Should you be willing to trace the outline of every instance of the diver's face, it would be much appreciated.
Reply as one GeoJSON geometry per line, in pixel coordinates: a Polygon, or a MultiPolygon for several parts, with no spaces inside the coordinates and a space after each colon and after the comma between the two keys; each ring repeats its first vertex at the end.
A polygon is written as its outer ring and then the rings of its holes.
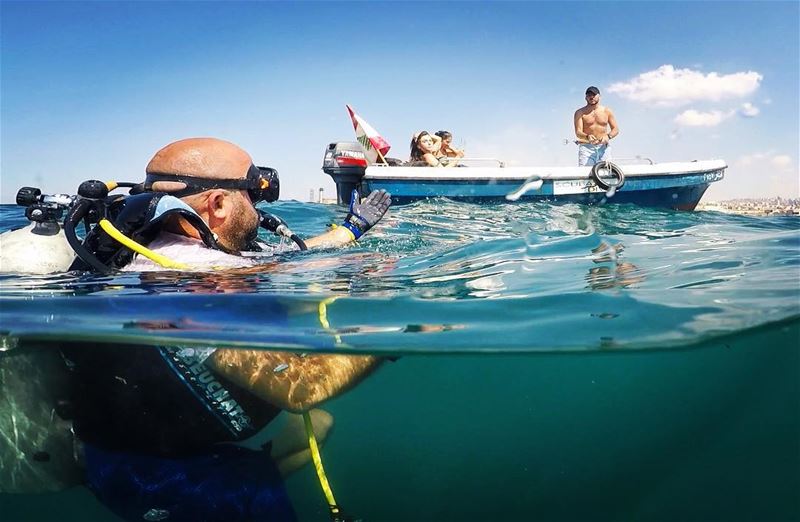
{"type": "Polygon", "coordinates": [[[231,250],[240,251],[244,250],[257,236],[259,224],[259,216],[252,203],[246,191],[241,190],[232,192],[227,195],[231,201],[233,209],[228,218],[220,229],[218,233],[219,240],[222,245],[231,250]]]}

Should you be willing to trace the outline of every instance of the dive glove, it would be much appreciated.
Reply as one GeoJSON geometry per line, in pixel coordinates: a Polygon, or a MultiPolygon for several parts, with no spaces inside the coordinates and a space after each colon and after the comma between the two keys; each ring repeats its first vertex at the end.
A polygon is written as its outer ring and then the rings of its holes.
{"type": "Polygon", "coordinates": [[[368,196],[359,202],[358,192],[354,189],[351,195],[351,201],[348,213],[342,226],[348,229],[353,235],[355,240],[358,240],[364,233],[375,225],[384,215],[391,204],[391,198],[389,193],[382,189],[371,192],[368,196]]]}

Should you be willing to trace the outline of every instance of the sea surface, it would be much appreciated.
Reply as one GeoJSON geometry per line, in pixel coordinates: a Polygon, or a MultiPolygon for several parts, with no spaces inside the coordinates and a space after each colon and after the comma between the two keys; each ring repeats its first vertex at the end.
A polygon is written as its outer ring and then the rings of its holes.
{"type": "MultiPolygon", "coordinates": [[[[353,515],[368,520],[800,520],[800,264],[800,219],[793,217],[748,217],[708,212],[682,212],[625,205],[592,206],[542,203],[481,205],[431,200],[394,208],[359,244],[344,248],[263,256],[264,269],[255,273],[125,273],[105,276],[74,273],[39,276],[0,273],[0,360],[63,340],[238,347],[398,356],[354,389],[322,406],[335,417],[335,428],[322,450],[325,467],[338,501],[353,515]]],[[[0,520],[117,520],[81,486],[60,493],[0,495],[0,520]]],[[[263,207],[285,219],[300,237],[313,236],[345,217],[340,207],[288,201],[263,207]]],[[[288,478],[287,487],[301,520],[328,520],[327,509],[313,470],[307,466],[288,478]]],[[[0,233],[27,224],[21,207],[0,205],[0,233]]]]}

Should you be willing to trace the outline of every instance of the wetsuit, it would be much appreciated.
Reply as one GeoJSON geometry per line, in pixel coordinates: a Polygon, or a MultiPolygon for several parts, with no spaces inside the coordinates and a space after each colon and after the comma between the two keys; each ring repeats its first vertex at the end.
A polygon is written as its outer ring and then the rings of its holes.
{"type": "Polygon", "coordinates": [[[88,484],[102,502],[118,515],[128,520],[185,520],[189,521],[294,520],[294,515],[277,469],[269,456],[269,448],[256,451],[225,443],[243,440],[253,435],[275,417],[280,411],[243,389],[219,377],[206,367],[204,360],[213,350],[175,347],[165,348],[131,345],[64,345],[62,351],[73,373],[73,422],[76,433],[84,444],[88,484]]]}

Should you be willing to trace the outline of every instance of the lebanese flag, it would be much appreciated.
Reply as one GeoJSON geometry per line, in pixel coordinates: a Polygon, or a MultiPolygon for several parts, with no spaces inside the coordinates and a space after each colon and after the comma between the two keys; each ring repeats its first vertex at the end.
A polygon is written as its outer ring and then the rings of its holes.
{"type": "Polygon", "coordinates": [[[370,164],[377,163],[380,157],[381,162],[385,163],[385,156],[391,148],[390,144],[381,136],[377,132],[377,131],[358,115],[354,111],[349,105],[346,105],[354,127],[358,141],[361,145],[370,164]]]}

